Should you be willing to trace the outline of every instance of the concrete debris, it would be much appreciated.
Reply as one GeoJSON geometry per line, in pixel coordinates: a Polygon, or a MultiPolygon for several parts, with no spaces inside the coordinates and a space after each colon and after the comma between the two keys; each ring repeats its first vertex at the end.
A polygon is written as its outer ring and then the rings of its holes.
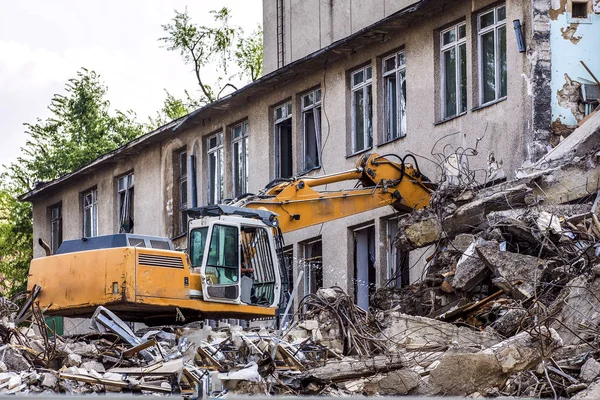
{"type": "Polygon", "coordinates": [[[581,366],[580,377],[584,382],[593,382],[600,374],[600,363],[593,358],[590,358],[581,366]]]}

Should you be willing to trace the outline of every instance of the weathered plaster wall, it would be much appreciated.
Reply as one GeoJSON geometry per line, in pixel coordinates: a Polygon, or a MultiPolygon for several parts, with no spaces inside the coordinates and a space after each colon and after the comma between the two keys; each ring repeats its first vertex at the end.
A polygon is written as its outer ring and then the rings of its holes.
{"type": "Polygon", "coordinates": [[[62,227],[64,240],[81,238],[83,234],[83,219],[81,193],[95,187],[97,191],[98,207],[98,235],[112,234],[118,231],[117,178],[126,173],[133,171],[135,176],[134,195],[134,233],[160,236],[165,234],[165,226],[161,216],[166,213],[161,205],[163,201],[162,190],[162,181],[160,175],[161,146],[156,145],[146,148],[134,157],[121,158],[117,160],[108,167],[87,175],[83,175],[72,180],[66,185],[55,191],[46,193],[43,197],[33,202],[33,239],[34,257],[40,257],[45,255],[44,251],[38,244],[38,237],[50,244],[49,206],[62,202],[62,227]]]}
{"type": "MultiPolygon", "coordinates": [[[[362,0],[283,0],[284,15],[283,19],[284,33],[285,65],[305,56],[349,35],[417,2],[413,0],[386,0],[382,1],[362,0]]],[[[277,68],[277,34],[276,1],[263,1],[263,15],[264,35],[263,39],[264,53],[264,72],[269,73],[277,68]]]]}
{"type": "Polygon", "coordinates": [[[598,78],[600,78],[600,0],[593,0],[593,7],[588,21],[573,22],[568,8],[569,2],[565,0],[553,0],[550,14],[552,58],[552,79],[551,83],[552,99],[552,110],[553,132],[558,135],[569,133],[584,116],[581,105],[578,101],[579,97],[579,87],[581,83],[593,83],[593,79],[579,61],[583,61],[598,78]]]}

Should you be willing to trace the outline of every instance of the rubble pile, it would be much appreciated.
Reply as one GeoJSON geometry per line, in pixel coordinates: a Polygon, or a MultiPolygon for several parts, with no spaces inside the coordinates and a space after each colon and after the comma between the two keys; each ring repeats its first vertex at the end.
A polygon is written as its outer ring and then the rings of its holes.
{"type": "Polygon", "coordinates": [[[600,124],[600,113],[583,125],[538,163],[520,171],[515,180],[487,185],[442,185],[434,194],[430,208],[412,213],[401,219],[396,244],[403,250],[426,249],[427,263],[422,281],[407,288],[379,290],[374,299],[377,305],[401,313],[411,314],[499,337],[502,341],[483,350],[448,348],[428,377],[431,393],[461,395],[594,398],[600,397],[600,355],[597,350],[600,340],[600,237],[599,202],[600,155],[597,142],[600,124]]]}

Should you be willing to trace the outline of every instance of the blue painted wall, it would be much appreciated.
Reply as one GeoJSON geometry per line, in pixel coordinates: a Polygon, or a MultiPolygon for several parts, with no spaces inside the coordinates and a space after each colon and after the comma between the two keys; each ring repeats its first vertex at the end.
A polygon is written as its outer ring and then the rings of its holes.
{"type": "Polygon", "coordinates": [[[579,23],[574,37],[582,37],[576,45],[569,40],[564,38],[560,29],[566,30],[570,25],[570,14],[565,12],[557,16],[557,20],[551,20],[551,55],[552,75],[551,79],[552,97],[552,120],[559,118],[564,125],[573,126],[578,123],[570,109],[559,106],[557,99],[557,93],[565,83],[565,72],[573,80],[583,83],[582,79],[593,81],[591,77],[581,64],[580,60],[584,61],[593,73],[600,79],[600,14],[591,14],[590,21],[586,23],[579,23]]]}

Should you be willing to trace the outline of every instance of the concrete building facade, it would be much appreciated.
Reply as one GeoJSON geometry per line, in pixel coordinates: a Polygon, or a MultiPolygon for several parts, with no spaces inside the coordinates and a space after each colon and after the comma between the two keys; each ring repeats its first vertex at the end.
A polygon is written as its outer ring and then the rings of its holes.
{"type": "MultiPolygon", "coordinates": [[[[423,173],[434,179],[455,175],[447,167],[458,161],[461,181],[476,185],[498,177],[500,167],[510,179],[523,162],[536,161],[564,131],[553,131],[556,113],[576,110],[569,104],[553,101],[557,80],[564,82],[551,46],[573,46],[573,40],[563,43],[552,32],[576,0],[552,2],[537,0],[374,1],[358,0],[264,0],[264,76],[236,92],[145,135],[66,176],[40,185],[20,199],[34,203],[34,257],[45,254],[37,244],[39,237],[57,247],[60,240],[115,233],[127,228],[136,233],[170,237],[179,247],[186,247],[185,221],[181,213],[186,207],[225,201],[246,192],[256,193],[273,179],[305,174],[318,175],[352,169],[363,153],[413,155],[423,173]]],[[[381,208],[284,235],[296,277],[300,269],[306,270],[301,296],[321,286],[339,286],[355,296],[358,304],[367,308],[373,288],[388,285],[404,285],[419,280],[425,267],[428,250],[402,254],[393,246],[397,214],[392,208],[381,208]]],[[[588,1],[591,25],[598,28],[596,1],[588,1]]],[[[570,49],[574,57],[585,48],[570,49]]],[[[595,59],[589,67],[600,67],[595,59]]],[[[328,191],[343,187],[333,184],[328,191]]]]}

